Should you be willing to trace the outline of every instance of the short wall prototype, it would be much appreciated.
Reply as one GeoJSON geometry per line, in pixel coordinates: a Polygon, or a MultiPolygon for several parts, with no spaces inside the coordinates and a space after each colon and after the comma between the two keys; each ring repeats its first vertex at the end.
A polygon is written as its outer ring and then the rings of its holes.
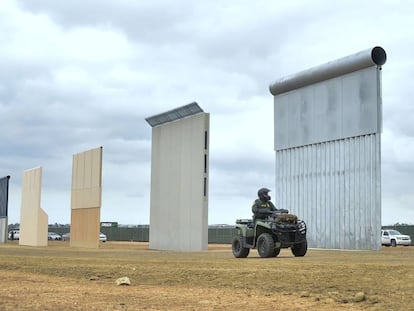
{"type": "Polygon", "coordinates": [[[100,218],[102,183],[102,147],[93,149],[73,155],[72,180],[71,205],[71,213],[70,246],[89,248],[99,248],[99,242],[100,218]]]}
{"type": "Polygon", "coordinates": [[[153,126],[152,134],[151,182],[150,239],[149,247],[152,249],[190,251],[207,250],[208,244],[208,180],[209,114],[204,112],[194,103],[146,120],[153,126]],[[150,121],[158,119],[166,121],[155,125],[150,121]],[[183,116],[182,112],[191,111],[183,116]]]}
{"type": "Polygon", "coordinates": [[[42,170],[41,166],[25,171],[23,175],[22,190],[20,225],[20,234],[19,243],[20,245],[35,246],[47,246],[48,238],[48,216],[41,208],[41,192],[42,170]]]}

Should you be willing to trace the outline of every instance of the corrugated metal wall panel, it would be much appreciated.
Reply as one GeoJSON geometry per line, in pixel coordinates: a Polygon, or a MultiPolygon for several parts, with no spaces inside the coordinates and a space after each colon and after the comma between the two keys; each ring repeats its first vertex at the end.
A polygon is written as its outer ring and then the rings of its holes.
{"type": "Polygon", "coordinates": [[[309,247],[336,249],[380,249],[381,209],[381,178],[380,151],[380,134],[372,134],[276,151],[276,201],[280,207],[285,208],[296,214],[308,224],[308,239],[309,247]]]}

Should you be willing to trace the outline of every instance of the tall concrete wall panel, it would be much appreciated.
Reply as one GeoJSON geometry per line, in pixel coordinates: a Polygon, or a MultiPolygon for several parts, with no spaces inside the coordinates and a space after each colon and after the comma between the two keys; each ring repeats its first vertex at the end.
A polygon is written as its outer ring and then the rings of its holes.
{"type": "Polygon", "coordinates": [[[73,155],[72,178],[72,209],[97,207],[101,205],[101,185],[102,163],[102,147],[100,147],[73,155]]]}
{"type": "Polygon", "coordinates": [[[152,132],[151,188],[150,231],[150,241],[149,248],[154,249],[189,251],[206,250],[208,246],[208,171],[209,113],[200,113],[185,118],[153,127],[152,132]]]}
{"type": "Polygon", "coordinates": [[[28,170],[24,171],[23,177],[22,188],[21,210],[20,221],[20,233],[19,244],[21,245],[36,246],[47,246],[48,236],[48,216],[41,208],[41,192],[42,170],[41,166],[28,170]]]}
{"type": "Polygon", "coordinates": [[[102,147],[100,147],[73,155],[72,178],[71,207],[71,216],[70,245],[76,247],[95,248],[99,247],[100,216],[102,183],[102,147]]]}
{"type": "Polygon", "coordinates": [[[4,243],[7,241],[8,233],[8,202],[9,182],[10,176],[5,176],[7,177],[0,178],[0,243],[4,243]]]}
{"type": "Polygon", "coordinates": [[[8,198],[9,184],[9,180],[10,176],[5,176],[7,177],[0,178],[0,218],[7,217],[8,213],[8,198]]]}
{"type": "Polygon", "coordinates": [[[380,236],[378,230],[381,226],[380,140],[379,133],[305,146],[304,147],[287,149],[276,152],[276,200],[279,206],[287,208],[304,219],[308,226],[308,241],[309,247],[335,249],[355,249],[359,250],[380,248],[380,236]]]}

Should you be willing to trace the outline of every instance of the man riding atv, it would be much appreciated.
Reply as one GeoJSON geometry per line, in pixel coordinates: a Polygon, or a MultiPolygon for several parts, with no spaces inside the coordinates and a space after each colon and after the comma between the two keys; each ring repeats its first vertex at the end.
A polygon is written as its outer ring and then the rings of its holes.
{"type": "Polygon", "coordinates": [[[270,202],[271,198],[269,194],[270,190],[266,188],[262,188],[258,190],[258,199],[255,200],[252,207],[253,217],[253,222],[257,219],[266,219],[271,213],[271,212],[275,211],[283,212],[287,210],[277,209],[271,201],[270,202]]]}
{"type": "Polygon", "coordinates": [[[253,220],[247,219],[238,219],[236,222],[237,235],[233,238],[232,245],[232,249],[233,253],[236,258],[244,258],[248,256],[250,249],[257,248],[258,252],[261,257],[276,257],[282,248],[286,248],[290,247],[294,256],[304,256],[307,250],[306,229],[306,225],[304,221],[298,219],[296,215],[291,214],[285,209],[277,209],[272,202],[269,194],[270,190],[266,188],[262,188],[258,190],[258,199],[255,200],[252,208],[253,216],[253,220]]]}

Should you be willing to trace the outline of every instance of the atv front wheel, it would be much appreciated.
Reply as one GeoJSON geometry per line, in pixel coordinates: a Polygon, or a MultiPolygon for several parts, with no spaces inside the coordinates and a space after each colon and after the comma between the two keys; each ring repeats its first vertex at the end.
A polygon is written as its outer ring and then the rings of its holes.
{"type": "Polygon", "coordinates": [[[279,254],[281,250],[281,248],[274,248],[274,250],[272,256],[273,257],[277,257],[279,254]]]}
{"type": "Polygon", "coordinates": [[[307,242],[306,240],[303,242],[299,243],[292,246],[291,249],[292,252],[295,257],[301,257],[305,256],[305,255],[307,251],[307,242]]]}
{"type": "Polygon", "coordinates": [[[248,256],[250,249],[248,248],[243,247],[243,243],[242,238],[241,236],[236,236],[233,238],[232,245],[232,249],[233,255],[237,258],[245,258],[248,256]]]}
{"type": "Polygon", "coordinates": [[[274,241],[272,237],[269,233],[262,233],[259,237],[257,241],[257,250],[261,258],[268,258],[273,256],[274,252],[274,241]]]}

